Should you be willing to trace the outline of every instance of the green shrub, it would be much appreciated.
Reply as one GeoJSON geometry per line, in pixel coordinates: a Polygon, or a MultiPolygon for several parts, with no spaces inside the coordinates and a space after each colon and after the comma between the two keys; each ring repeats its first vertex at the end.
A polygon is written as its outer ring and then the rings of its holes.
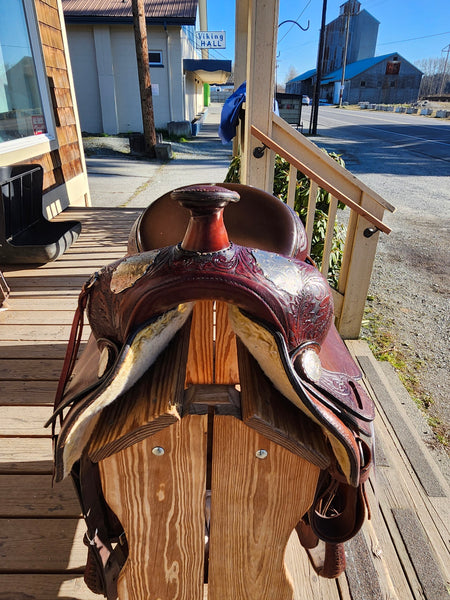
{"type": "MultiPolygon", "coordinates": [[[[331,195],[320,187],[318,193],[311,246],[311,256],[320,270],[322,259],[331,195]]],[[[330,256],[328,279],[330,285],[336,288],[341,265],[346,232],[346,228],[341,224],[335,223],[333,241],[330,256]]],[[[289,163],[277,154],[275,160],[274,186],[273,194],[286,203],[289,183],[289,163]]],[[[310,179],[297,170],[297,177],[294,208],[305,226],[306,222],[310,183],[310,179]]],[[[238,183],[240,178],[240,155],[232,159],[225,181],[229,183],[238,183]]],[[[335,153],[328,153],[323,148],[322,150],[334,159],[341,165],[345,166],[342,157],[335,153]]],[[[346,206],[339,201],[338,208],[343,210],[346,206]]]]}

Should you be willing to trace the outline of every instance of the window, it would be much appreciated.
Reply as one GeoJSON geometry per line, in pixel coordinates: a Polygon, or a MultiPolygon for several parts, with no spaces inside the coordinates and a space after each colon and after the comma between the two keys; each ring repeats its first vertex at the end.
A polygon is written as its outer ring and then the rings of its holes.
{"type": "Polygon", "coordinates": [[[149,51],[149,66],[152,67],[162,67],[164,66],[162,60],[162,53],[161,51],[157,51],[151,50],[153,51],[149,51]]]}
{"type": "Polygon", "coordinates": [[[41,140],[43,136],[48,139],[48,127],[52,126],[50,108],[37,32],[34,23],[34,32],[27,20],[35,12],[31,12],[32,4],[27,0],[11,0],[0,5],[0,20],[9,26],[0,28],[0,146],[2,151],[19,146],[26,138],[33,143],[41,140]],[[45,102],[43,102],[42,89],[45,93],[45,102]]]}
{"type": "Polygon", "coordinates": [[[386,65],[386,75],[397,75],[399,74],[401,62],[397,61],[388,61],[386,65]]]}
{"type": "Polygon", "coordinates": [[[360,87],[364,87],[366,86],[366,82],[365,81],[361,81],[360,83],[360,87]]]}

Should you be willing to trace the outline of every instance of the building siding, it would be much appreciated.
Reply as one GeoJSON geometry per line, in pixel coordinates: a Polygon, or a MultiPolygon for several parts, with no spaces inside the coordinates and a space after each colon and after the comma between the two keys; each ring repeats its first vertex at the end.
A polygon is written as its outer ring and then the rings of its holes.
{"type": "MultiPolygon", "coordinates": [[[[373,57],[375,54],[379,23],[368,11],[363,10],[349,18],[349,37],[346,63],[350,64],[366,58],[373,57]]],[[[346,25],[347,18],[343,13],[334,20],[327,24],[325,34],[323,73],[324,75],[341,68],[343,61],[343,49],[345,45],[346,25]]]]}
{"type": "Polygon", "coordinates": [[[97,67],[96,62],[93,58],[95,55],[95,48],[93,30],[89,25],[84,28],[70,33],[68,33],[74,81],[76,90],[80,90],[77,94],[77,101],[81,127],[84,132],[97,132],[102,131],[102,120],[100,106],[100,98],[97,67]],[[77,64],[84,64],[83,72],[76,68],[77,64]]]}
{"type": "Polygon", "coordinates": [[[42,45],[45,67],[50,89],[50,93],[55,120],[58,148],[51,152],[28,161],[41,164],[44,170],[44,191],[47,191],[68,181],[83,172],[80,143],[77,133],[75,111],[67,69],[67,64],[62,33],[57,0],[35,0],[35,4],[42,45]]]}
{"type": "MultiPolygon", "coordinates": [[[[94,133],[104,132],[109,134],[143,132],[134,34],[132,25],[96,25],[67,23],[67,30],[82,130],[94,133]]],[[[183,74],[183,58],[194,58],[195,52],[185,32],[178,26],[148,26],[148,50],[162,52],[162,66],[149,67],[153,90],[153,100],[155,128],[166,129],[169,121],[193,120],[197,111],[198,97],[202,97],[202,86],[196,86],[192,74],[183,74]]]]}
{"type": "MultiPolygon", "coordinates": [[[[366,102],[384,104],[394,104],[412,102],[417,100],[422,74],[418,69],[398,55],[400,66],[398,74],[387,74],[387,64],[392,61],[392,57],[379,62],[370,68],[346,81],[342,100],[352,105],[362,101],[366,102]]],[[[336,102],[335,91],[335,81],[321,87],[321,95],[336,102]]]]}

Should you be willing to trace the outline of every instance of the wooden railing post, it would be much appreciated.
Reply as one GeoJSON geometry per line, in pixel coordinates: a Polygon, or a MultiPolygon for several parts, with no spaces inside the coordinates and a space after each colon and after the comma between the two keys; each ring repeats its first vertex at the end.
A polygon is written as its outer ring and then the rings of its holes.
{"type": "MultiPolygon", "coordinates": [[[[362,319],[373,267],[379,235],[378,231],[369,237],[364,236],[364,231],[372,227],[370,222],[362,216],[352,213],[348,228],[348,234],[344,252],[344,260],[341,270],[341,276],[339,282],[339,289],[343,294],[343,301],[337,321],[337,328],[341,336],[345,339],[355,339],[359,337],[362,319]]],[[[381,220],[383,216],[384,208],[370,199],[362,192],[361,205],[372,213],[376,217],[381,220]]]]}

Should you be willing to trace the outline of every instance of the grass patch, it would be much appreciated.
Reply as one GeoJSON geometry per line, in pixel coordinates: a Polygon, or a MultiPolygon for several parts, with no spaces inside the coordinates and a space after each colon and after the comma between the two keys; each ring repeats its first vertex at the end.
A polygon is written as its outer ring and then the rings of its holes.
{"type": "Polygon", "coordinates": [[[417,406],[424,412],[431,407],[433,403],[431,395],[422,389],[418,375],[423,367],[423,362],[416,357],[412,356],[408,346],[399,343],[392,332],[392,321],[386,319],[374,314],[373,310],[370,306],[370,301],[374,298],[368,297],[369,305],[365,310],[362,339],[366,340],[372,352],[377,360],[389,362],[396,371],[400,379],[417,406]]]}
{"type": "Polygon", "coordinates": [[[375,298],[369,295],[366,305],[364,317],[362,324],[361,338],[367,342],[372,352],[377,360],[389,362],[393,367],[414,402],[425,416],[439,443],[450,449],[450,437],[445,426],[438,417],[430,415],[428,411],[433,405],[433,399],[430,393],[424,390],[420,382],[420,373],[424,366],[423,361],[417,358],[412,350],[407,344],[403,344],[398,341],[393,333],[393,321],[376,314],[371,305],[375,298]]]}

